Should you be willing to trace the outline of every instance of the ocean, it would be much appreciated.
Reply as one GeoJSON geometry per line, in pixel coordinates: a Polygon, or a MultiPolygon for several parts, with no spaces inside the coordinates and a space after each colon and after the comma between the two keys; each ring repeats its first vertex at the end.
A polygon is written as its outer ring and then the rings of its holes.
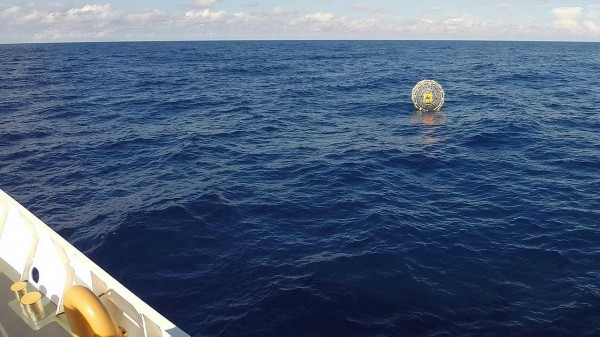
{"type": "Polygon", "coordinates": [[[192,336],[600,336],[600,43],[408,41],[249,41],[245,42],[163,42],[0,45],[0,186],[150,305],[192,336]],[[418,113],[410,99],[412,87],[421,79],[436,79],[446,90],[446,103],[440,113],[418,113]]]}

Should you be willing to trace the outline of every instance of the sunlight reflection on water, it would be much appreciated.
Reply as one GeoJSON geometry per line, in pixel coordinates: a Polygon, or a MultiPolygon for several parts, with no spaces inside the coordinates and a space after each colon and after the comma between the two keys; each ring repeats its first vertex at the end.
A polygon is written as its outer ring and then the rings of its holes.
{"type": "Polygon", "coordinates": [[[423,130],[423,133],[419,139],[423,143],[427,145],[438,143],[440,141],[444,139],[437,136],[437,128],[432,127],[437,126],[444,125],[445,121],[445,114],[441,111],[427,112],[419,111],[415,111],[410,118],[412,123],[425,126],[423,130]]]}

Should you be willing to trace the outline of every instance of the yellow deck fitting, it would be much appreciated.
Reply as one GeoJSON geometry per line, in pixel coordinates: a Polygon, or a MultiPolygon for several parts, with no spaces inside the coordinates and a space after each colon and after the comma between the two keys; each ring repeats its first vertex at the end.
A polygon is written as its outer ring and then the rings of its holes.
{"type": "Polygon", "coordinates": [[[27,312],[31,318],[35,321],[43,319],[46,315],[42,303],[42,294],[39,292],[29,292],[21,297],[21,304],[24,305],[27,312]]]}

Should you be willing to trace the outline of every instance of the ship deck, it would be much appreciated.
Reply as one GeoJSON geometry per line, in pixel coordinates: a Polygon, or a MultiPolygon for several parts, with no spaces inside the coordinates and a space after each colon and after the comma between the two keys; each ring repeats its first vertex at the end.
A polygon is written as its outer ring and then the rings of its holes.
{"type": "Polygon", "coordinates": [[[45,305],[46,315],[53,318],[47,318],[43,320],[43,325],[37,330],[32,329],[26,321],[28,319],[18,314],[10,304],[16,304],[15,294],[10,290],[13,280],[7,275],[11,273],[7,268],[4,262],[0,258],[0,337],[66,337],[70,336],[69,332],[64,328],[54,316],[54,312],[56,308],[51,302],[45,305]]]}

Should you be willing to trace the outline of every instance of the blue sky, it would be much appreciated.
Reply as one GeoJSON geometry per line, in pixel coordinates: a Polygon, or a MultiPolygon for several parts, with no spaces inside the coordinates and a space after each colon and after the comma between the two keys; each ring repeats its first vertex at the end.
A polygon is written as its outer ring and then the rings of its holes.
{"type": "Polygon", "coordinates": [[[388,0],[361,1],[321,0],[287,1],[259,0],[179,0],[169,1],[149,0],[80,0],[20,1],[0,0],[0,43],[87,41],[263,39],[435,39],[600,41],[600,0],[561,1],[557,0],[501,0],[497,1],[451,0],[392,1],[388,0]]]}

